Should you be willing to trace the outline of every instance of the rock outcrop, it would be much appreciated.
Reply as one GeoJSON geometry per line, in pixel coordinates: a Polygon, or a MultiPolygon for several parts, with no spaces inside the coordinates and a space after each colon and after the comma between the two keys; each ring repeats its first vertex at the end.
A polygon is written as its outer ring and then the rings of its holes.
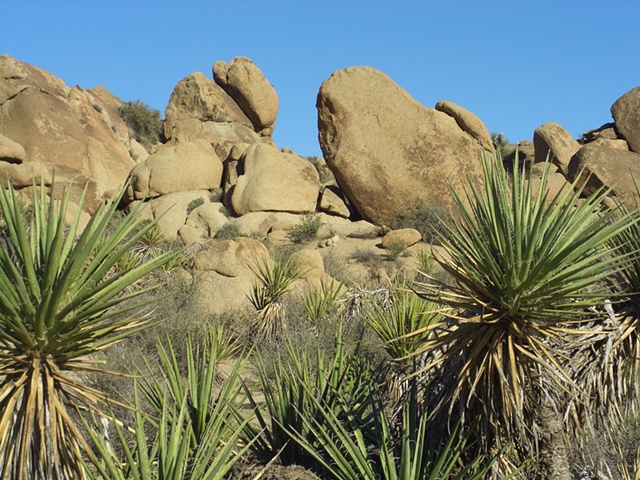
{"type": "Polygon", "coordinates": [[[615,122],[616,129],[622,138],[626,140],[632,152],[640,153],[640,86],[627,92],[614,103],[611,108],[611,112],[615,122]]]}
{"type": "Polygon", "coordinates": [[[559,124],[552,122],[548,122],[539,127],[534,131],[533,140],[535,152],[535,163],[545,162],[547,158],[557,166],[564,174],[568,174],[568,167],[572,157],[580,149],[580,144],[572,137],[570,133],[559,124]]]}
{"type": "Polygon", "coordinates": [[[245,151],[240,161],[239,170],[243,172],[238,178],[233,191],[231,199],[233,209],[238,215],[259,211],[280,211],[296,213],[315,212],[320,186],[319,176],[317,171],[310,162],[294,154],[280,152],[273,147],[262,144],[254,144],[245,151]]]}
{"type": "Polygon", "coordinates": [[[635,209],[639,200],[635,183],[640,179],[640,154],[595,144],[587,144],[576,153],[571,160],[568,171],[570,180],[578,180],[578,186],[584,185],[585,193],[590,194],[603,186],[612,189],[612,193],[630,209],[635,209]]]}
{"type": "MultiPolygon", "coordinates": [[[[92,91],[76,87],[70,88],[60,79],[36,67],[19,61],[7,55],[0,55],[0,134],[21,146],[24,151],[3,160],[18,164],[30,162],[45,165],[47,170],[56,170],[56,178],[61,181],[75,180],[74,185],[80,189],[84,188],[83,182],[89,181],[91,194],[86,205],[90,208],[101,200],[102,196],[122,186],[135,163],[129,153],[128,128],[117,114],[114,106],[106,100],[108,96],[105,87],[92,91]]],[[[4,169],[4,177],[12,181],[10,169],[4,169]]],[[[31,171],[33,167],[29,166],[16,173],[23,175],[25,171],[31,171]]]]}
{"type": "Polygon", "coordinates": [[[382,72],[370,67],[352,67],[336,72],[322,84],[317,100],[320,145],[327,163],[350,202],[365,220],[388,225],[398,210],[422,203],[446,209],[454,206],[449,190],[449,185],[461,192],[470,181],[476,184],[482,181],[481,154],[482,146],[474,137],[462,129],[454,117],[446,113],[423,106],[382,72]]]}
{"type": "Polygon", "coordinates": [[[273,132],[279,106],[278,96],[274,88],[265,77],[261,70],[249,59],[245,57],[236,57],[228,63],[220,60],[214,63],[212,70],[215,81],[232,97],[251,121],[256,132],[264,136],[270,136],[273,132]]]}
{"type": "Polygon", "coordinates": [[[478,141],[482,147],[490,157],[496,152],[489,132],[486,126],[479,117],[468,110],[450,101],[440,101],[436,103],[435,109],[443,112],[454,118],[462,130],[466,132],[478,141]]]}
{"type": "Polygon", "coordinates": [[[160,147],[155,153],[136,165],[130,172],[127,193],[127,197],[129,201],[155,197],[170,193],[193,190],[208,190],[220,187],[223,167],[221,161],[210,144],[201,138],[194,141],[175,144],[166,144],[160,147]]]}

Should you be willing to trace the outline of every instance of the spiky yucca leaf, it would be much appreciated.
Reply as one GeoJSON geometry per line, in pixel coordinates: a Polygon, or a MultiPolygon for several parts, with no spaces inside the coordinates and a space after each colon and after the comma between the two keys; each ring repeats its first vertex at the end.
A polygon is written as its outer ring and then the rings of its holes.
{"type": "MultiPolygon", "coordinates": [[[[174,254],[168,253],[127,270],[114,269],[151,225],[138,230],[141,216],[135,211],[121,221],[112,233],[105,234],[110,221],[114,217],[119,198],[99,206],[84,229],[78,229],[85,197],[80,200],[70,226],[65,225],[70,193],[65,192],[60,201],[49,201],[44,188],[34,188],[32,216],[28,225],[15,192],[11,185],[0,188],[0,209],[4,222],[5,237],[0,248],[0,404],[0,478],[25,479],[54,479],[83,478],[82,468],[78,461],[81,452],[92,453],[70,412],[75,406],[83,405],[98,411],[110,401],[104,394],[83,384],[74,372],[102,370],[86,356],[119,341],[144,327],[148,319],[126,316],[141,303],[130,300],[154,288],[128,290],[139,279],[171,260],[174,254]]],[[[52,184],[50,197],[55,199],[56,187],[52,184]]]]}
{"type": "Polygon", "coordinates": [[[373,435],[368,434],[358,426],[346,425],[335,410],[324,402],[322,398],[310,397],[317,415],[303,417],[305,428],[312,434],[304,436],[297,431],[289,431],[292,437],[322,468],[332,478],[339,480],[477,480],[484,479],[497,457],[466,459],[465,465],[460,464],[463,456],[468,451],[474,426],[468,431],[462,432],[460,421],[447,433],[448,437],[443,441],[429,429],[428,415],[420,411],[414,381],[412,392],[403,408],[401,425],[397,435],[392,421],[388,417],[376,391],[372,389],[366,401],[369,408],[374,412],[372,425],[373,435]]]}
{"type": "Polygon", "coordinates": [[[408,364],[413,361],[412,355],[422,347],[423,342],[431,335],[434,329],[442,325],[443,317],[435,303],[423,300],[406,286],[400,285],[392,288],[390,297],[384,304],[373,303],[371,308],[367,313],[367,322],[383,342],[383,347],[393,359],[403,359],[403,362],[408,364]]]}
{"type": "MultiPolygon", "coordinates": [[[[575,183],[551,198],[547,193],[548,165],[536,190],[525,176],[525,170],[516,163],[511,181],[498,158],[483,161],[485,180],[483,187],[472,185],[466,202],[453,191],[460,213],[460,221],[448,227],[442,242],[447,254],[437,260],[456,281],[456,288],[444,288],[427,282],[422,287],[424,296],[454,309],[457,315],[449,314],[447,328],[426,340],[419,352],[435,349],[443,353],[424,368],[434,373],[440,393],[434,413],[456,411],[462,414],[483,416],[483,438],[517,437],[526,443],[535,437],[533,417],[541,398],[558,399],[564,395],[579,403],[584,400],[575,381],[572,355],[589,345],[603,329],[592,323],[603,318],[602,307],[611,294],[604,284],[608,277],[624,268],[634,255],[607,246],[607,242],[638,220],[638,214],[620,214],[612,210],[601,211],[601,203],[608,192],[602,189],[581,200],[582,189],[575,183]]],[[[559,400],[556,406],[561,410],[564,404],[559,400]]]]}
{"type": "Polygon", "coordinates": [[[164,370],[161,374],[151,374],[143,380],[137,380],[132,404],[134,421],[129,431],[117,422],[113,422],[117,437],[115,443],[123,454],[120,459],[116,456],[109,442],[91,426],[87,425],[101,457],[96,472],[90,475],[92,479],[137,480],[161,479],[166,480],[222,480],[251,445],[253,439],[249,439],[245,445],[238,447],[240,436],[252,416],[245,418],[237,425],[231,423],[238,406],[242,401],[240,378],[245,359],[238,360],[228,379],[221,385],[216,382],[217,360],[221,359],[220,341],[213,338],[213,332],[207,344],[193,353],[191,340],[189,341],[186,384],[182,382],[174,348],[169,340],[164,346],[158,345],[158,350],[164,370]],[[154,415],[144,415],[141,400],[138,393],[139,387],[154,409],[154,415]]]}
{"type": "MultiPolygon", "coordinates": [[[[328,357],[318,349],[315,360],[294,347],[291,341],[287,341],[286,352],[273,363],[273,371],[269,370],[263,361],[259,362],[260,393],[264,395],[264,405],[259,405],[251,391],[246,389],[256,417],[257,425],[251,423],[246,426],[244,436],[247,441],[255,439],[251,449],[261,461],[270,462],[276,458],[284,465],[300,462],[304,450],[291,439],[291,431],[311,440],[310,434],[304,425],[304,418],[318,418],[317,406],[311,397],[322,399],[326,406],[333,409],[341,420],[349,419],[349,425],[366,424],[369,416],[366,399],[380,381],[381,371],[375,370],[355,352],[349,352],[344,343],[343,330],[341,325],[336,335],[333,351],[328,357]]],[[[240,419],[243,415],[238,411],[237,415],[240,419]]]]}
{"type": "Polygon", "coordinates": [[[332,278],[321,278],[320,284],[320,288],[310,287],[305,293],[303,297],[303,303],[307,317],[311,322],[316,323],[322,319],[337,307],[339,299],[344,293],[346,289],[343,283],[332,278]]]}
{"type": "Polygon", "coordinates": [[[283,262],[267,259],[256,264],[254,272],[257,278],[249,298],[258,315],[255,326],[257,335],[263,338],[273,338],[286,329],[286,308],[283,300],[289,292],[292,283],[298,279],[305,273],[301,270],[294,267],[289,261],[283,262]]]}

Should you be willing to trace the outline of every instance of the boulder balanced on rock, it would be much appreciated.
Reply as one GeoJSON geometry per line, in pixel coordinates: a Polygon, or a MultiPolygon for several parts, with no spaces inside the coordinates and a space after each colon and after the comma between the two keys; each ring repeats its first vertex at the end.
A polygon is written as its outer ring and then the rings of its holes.
{"type": "MultiPolygon", "coordinates": [[[[319,135],[320,145],[327,163],[347,197],[363,218],[377,224],[389,225],[396,211],[422,203],[446,209],[454,207],[448,186],[462,190],[470,181],[476,184],[482,181],[481,152],[487,141],[480,142],[461,127],[456,118],[445,112],[423,106],[382,72],[370,67],[352,67],[336,72],[322,84],[317,100],[319,135]]],[[[449,101],[444,107],[448,111],[458,111],[449,101]]],[[[475,128],[476,137],[483,129],[475,128]]]]}

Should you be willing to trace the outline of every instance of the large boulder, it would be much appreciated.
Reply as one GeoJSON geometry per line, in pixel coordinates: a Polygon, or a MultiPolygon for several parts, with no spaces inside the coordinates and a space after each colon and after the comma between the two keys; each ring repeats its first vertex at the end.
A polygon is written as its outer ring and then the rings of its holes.
{"type": "Polygon", "coordinates": [[[220,187],[222,175],[222,163],[211,145],[204,140],[198,139],[192,142],[163,145],[152,155],[132,169],[129,176],[130,180],[127,191],[127,197],[129,201],[158,196],[174,192],[194,190],[208,190],[220,187]]]}
{"type": "Polygon", "coordinates": [[[186,118],[178,121],[176,124],[172,134],[172,139],[178,143],[191,142],[200,139],[205,140],[212,145],[218,156],[223,161],[229,157],[232,149],[237,145],[248,145],[261,142],[270,143],[270,137],[261,137],[249,127],[243,124],[208,121],[202,121],[192,118],[186,118]]]}
{"type": "Polygon", "coordinates": [[[571,160],[568,170],[570,181],[578,180],[578,186],[584,185],[586,194],[590,194],[603,186],[612,189],[612,193],[630,209],[635,209],[639,199],[636,188],[636,183],[640,178],[640,154],[590,143],[582,147],[571,160]]]}
{"type": "Polygon", "coordinates": [[[535,163],[540,163],[545,162],[547,158],[557,166],[563,173],[567,173],[569,163],[574,154],[580,149],[580,144],[571,135],[567,130],[557,123],[552,122],[548,122],[537,128],[534,132],[533,139],[535,155],[535,163]]]}
{"type": "Polygon", "coordinates": [[[232,207],[237,214],[242,215],[250,212],[263,211],[279,211],[295,213],[305,213],[315,211],[319,193],[320,183],[318,172],[309,161],[294,154],[280,152],[275,148],[265,144],[254,144],[247,149],[241,157],[239,170],[243,172],[238,178],[231,196],[232,207]]]}
{"type": "Polygon", "coordinates": [[[200,72],[196,72],[179,81],[173,91],[165,111],[165,119],[164,133],[167,140],[174,138],[174,132],[180,120],[193,119],[203,122],[209,121],[223,123],[237,123],[253,129],[252,123],[236,103],[220,86],[200,72]]]}
{"type": "Polygon", "coordinates": [[[3,135],[0,135],[0,162],[6,162],[19,164],[25,162],[27,158],[25,149],[19,143],[15,142],[8,138],[3,135]]]}
{"type": "Polygon", "coordinates": [[[443,100],[436,103],[435,108],[453,117],[456,121],[462,130],[468,133],[479,142],[482,147],[489,155],[493,155],[495,150],[491,136],[486,126],[479,117],[468,110],[452,102],[443,100]]]}
{"type": "Polygon", "coordinates": [[[626,93],[615,102],[611,108],[611,112],[614,119],[616,128],[618,132],[628,143],[631,151],[640,153],[640,87],[636,87],[626,93]]]}
{"type": "MultiPolygon", "coordinates": [[[[0,134],[23,146],[25,154],[10,159],[45,165],[58,171],[56,176],[61,182],[65,178],[90,179],[92,198],[88,198],[87,206],[94,205],[106,194],[122,186],[135,163],[127,151],[128,129],[113,108],[103,108],[106,89],[97,94],[77,87],[69,88],[59,79],[47,72],[6,55],[0,55],[0,134]]],[[[83,189],[84,185],[76,183],[78,189],[83,189]]]]}
{"type": "Polygon", "coordinates": [[[377,224],[389,225],[398,210],[422,203],[445,209],[454,208],[454,203],[449,191],[449,185],[461,192],[471,182],[477,184],[482,182],[481,145],[474,137],[462,129],[454,117],[446,113],[423,106],[382,72],[370,67],[351,67],[336,72],[322,84],[317,101],[320,146],[327,164],[333,172],[340,187],[363,218],[377,224]]]}
{"type": "Polygon", "coordinates": [[[265,77],[261,70],[249,59],[245,57],[236,57],[231,62],[217,61],[212,68],[214,79],[236,102],[251,121],[256,131],[265,136],[272,135],[279,107],[278,97],[274,88],[265,77]]]}
{"type": "Polygon", "coordinates": [[[269,253],[266,247],[258,240],[241,237],[234,240],[229,240],[214,242],[210,244],[195,256],[193,265],[194,273],[194,285],[192,294],[184,307],[198,315],[214,316],[232,312],[250,312],[252,308],[249,296],[256,281],[255,273],[257,266],[270,261],[269,253]]]}

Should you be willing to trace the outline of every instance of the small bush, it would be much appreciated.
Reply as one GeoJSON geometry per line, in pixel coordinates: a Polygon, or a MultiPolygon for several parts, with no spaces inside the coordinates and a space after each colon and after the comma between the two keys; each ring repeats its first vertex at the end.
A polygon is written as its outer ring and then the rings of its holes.
{"type": "Polygon", "coordinates": [[[205,203],[205,202],[204,198],[200,197],[193,200],[188,204],[187,209],[187,214],[189,214],[194,210],[205,203]]]}
{"type": "Polygon", "coordinates": [[[162,138],[163,122],[161,118],[160,111],[152,108],[148,105],[140,100],[128,101],[119,106],[118,112],[129,128],[133,137],[148,149],[154,144],[159,142],[162,138]]]}
{"type": "Polygon", "coordinates": [[[231,240],[236,238],[242,236],[242,233],[239,228],[237,224],[233,222],[229,222],[224,224],[220,230],[216,233],[214,238],[220,240],[231,240]]]}
{"type": "Polygon", "coordinates": [[[418,205],[398,211],[393,218],[391,226],[392,229],[409,228],[413,228],[417,230],[421,233],[423,241],[433,244],[439,244],[441,236],[446,232],[445,224],[453,222],[452,214],[447,210],[437,207],[424,204],[418,204],[418,205]]]}
{"type": "Polygon", "coordinates": [[[322,224],[321,218],[317,215],[313,214],[309,214],[304,216],[299,224],[289,232],[289,239],[294,243],[302,243],[310,241],[315,238],[318,231],[322,224]]]}
{"type": "Polygon", "coordinates": [[[398,240],[389,243],[386,248],[387,254],[387,259],[392,261],[397,259],[407,248],[404,242],[398,240]]]}

